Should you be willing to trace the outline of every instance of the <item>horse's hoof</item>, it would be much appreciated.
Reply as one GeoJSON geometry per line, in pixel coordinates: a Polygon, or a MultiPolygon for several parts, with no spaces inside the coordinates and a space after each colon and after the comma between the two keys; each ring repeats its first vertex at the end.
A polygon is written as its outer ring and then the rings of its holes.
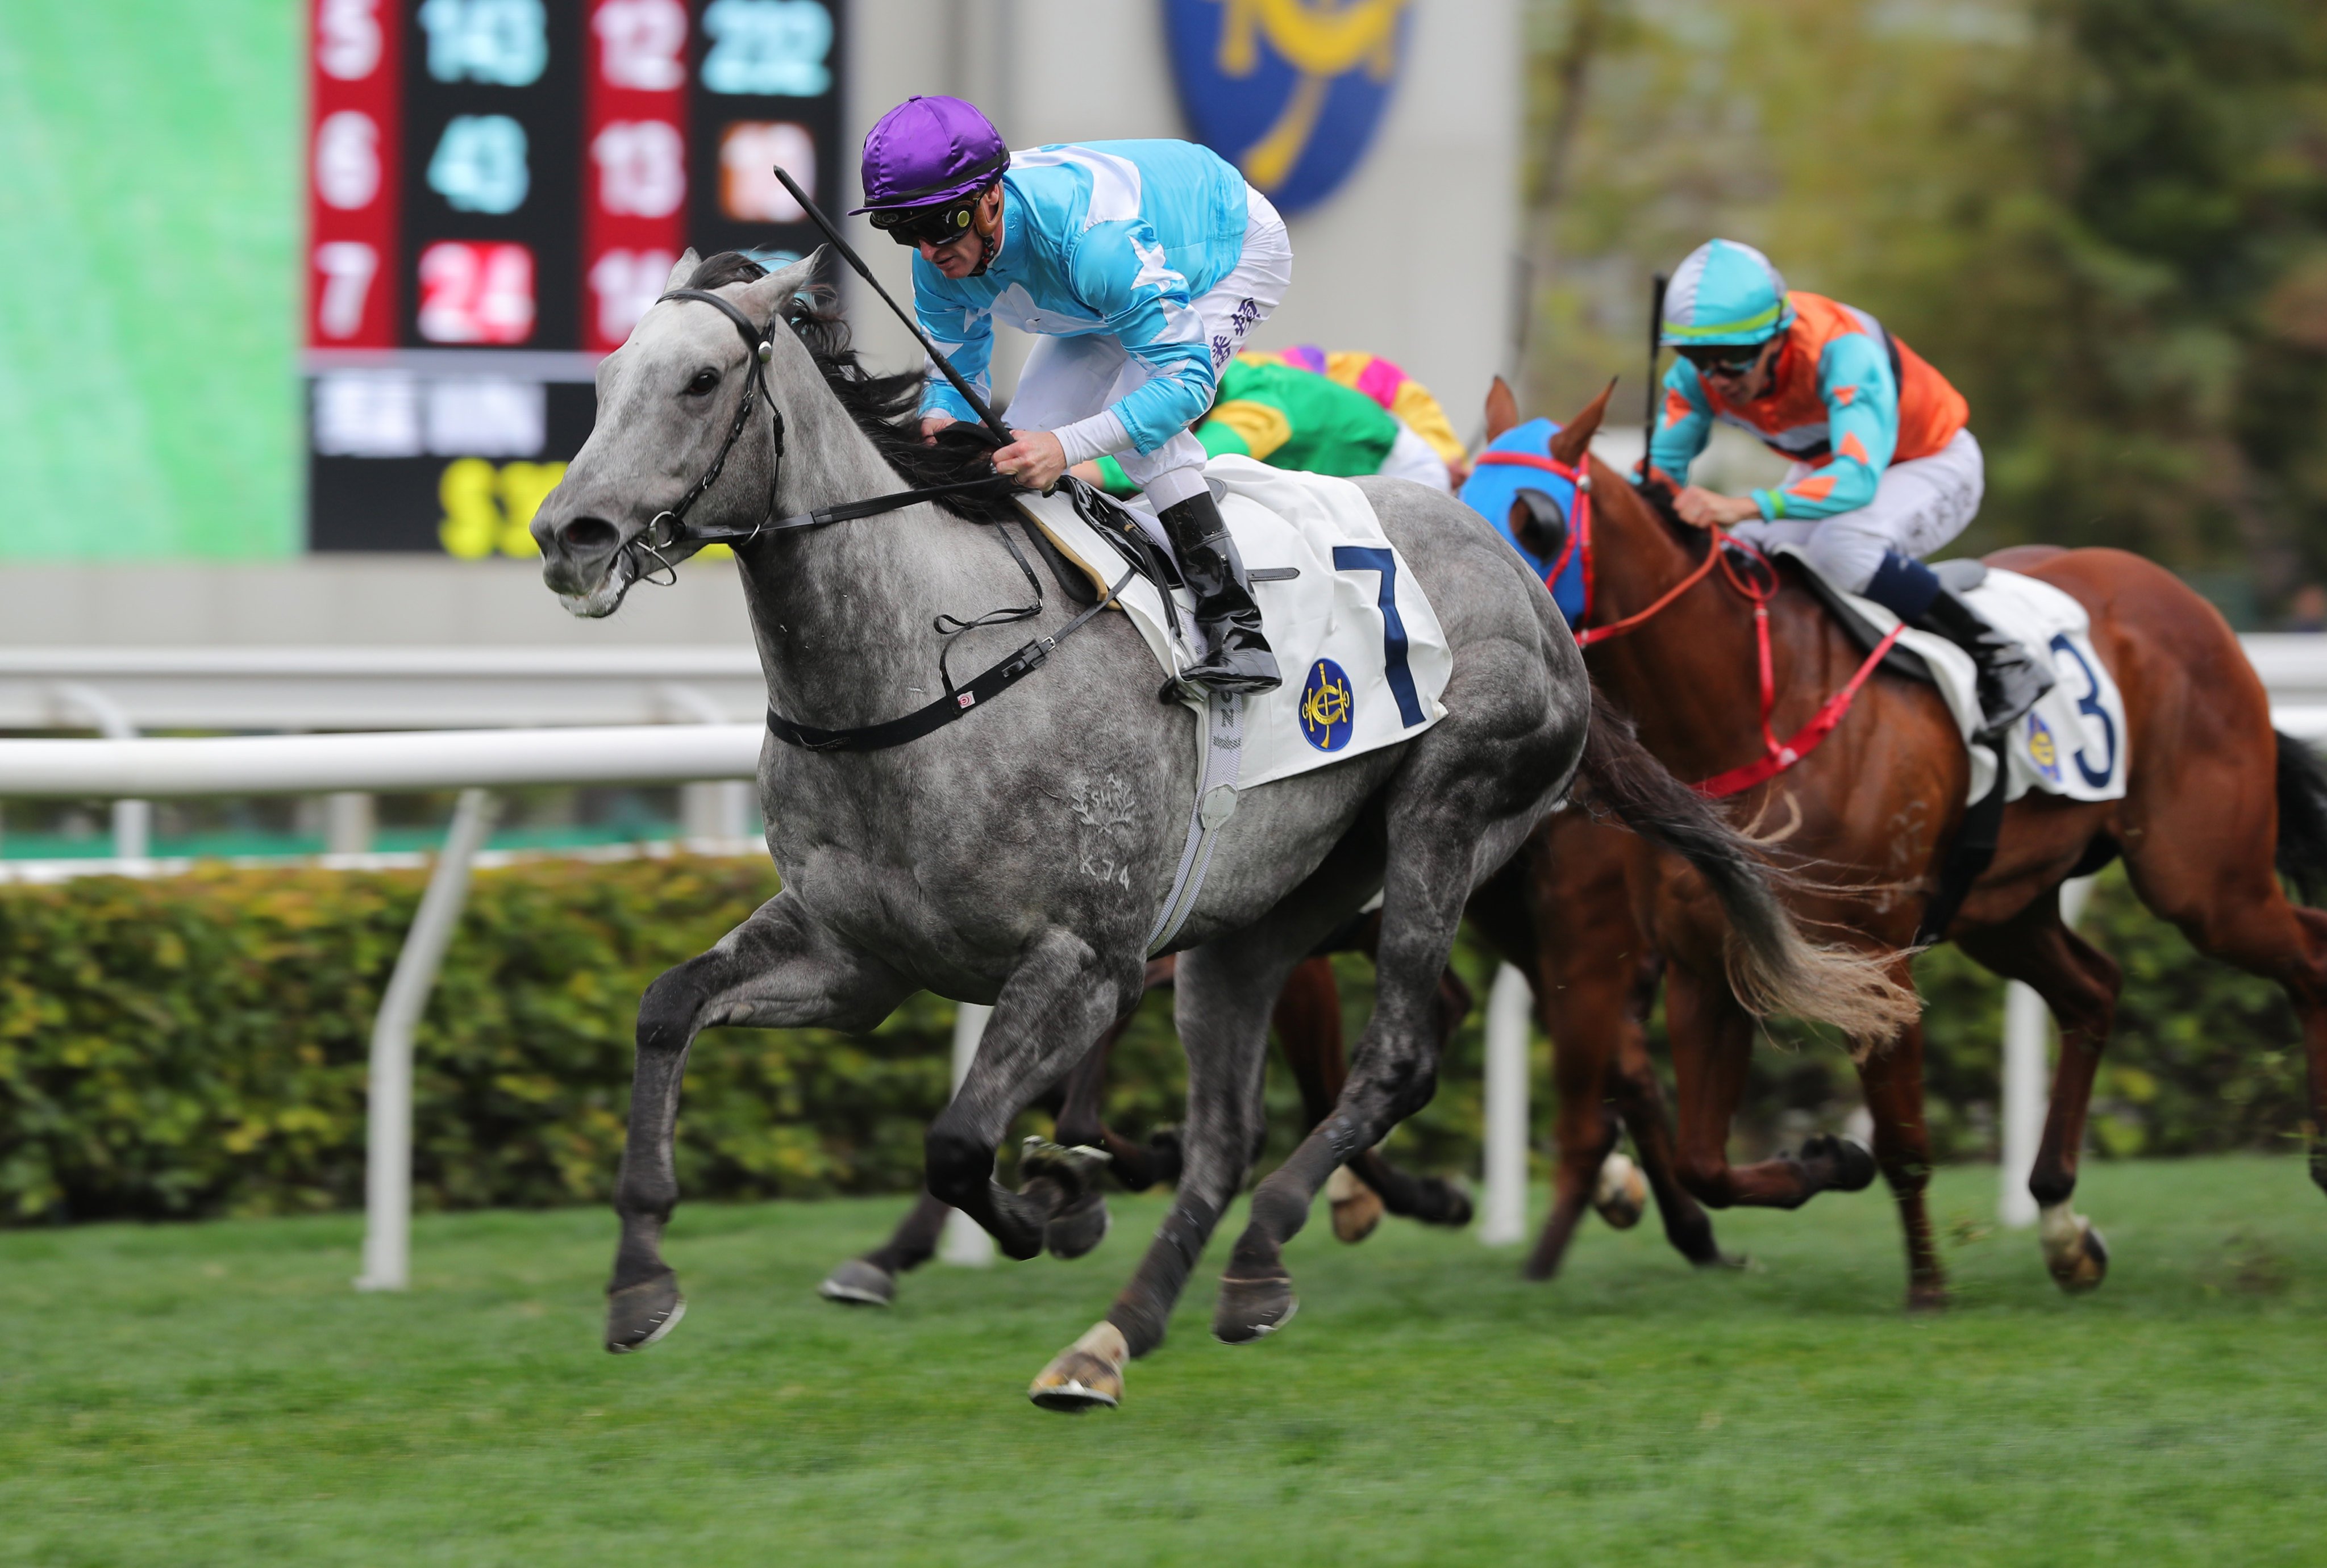
{"type": "Polygon", "coordinates": [[[1104,1149],[1085,1145],[1063,1146],[1031,1134],[1023,1141],[1020,1167],[1021,1192],[1034,1181],[1046,1177],[1059,1183],[1063,1191],[1077,1195],[1089,1188],[1098,1171],[1109,1163],[1111,1158],[1104,1149]]]}
{"type": "Polygon", "coordinates": [[[2079,1294],[2097,1289],[2106,1278],[2110,1257],[2103,1237],[2084,1217],[2075,1214],[2065,1202],[2043,1209],[2040,1221],[2040,1236],[2048,1269],[2056,1284],[2066,1293],[2079,1294]]]}
{"type": "Polygon", "coordinates": [[[1911,1314],[1945,1311],[1951,1304],[1949,1290],[1943,1283],[1911,1285],[1906,1296],[1905,1308],[1911,1314]]]}
{"type": "Polygon", "coordinates": [[[1326,1182],[1333,1234],[1341,1243],[1353,1245],[1364,1240],[1376,1229],[1386,1209],[1381,1199],[1345,1166],[1337,1168],[1326,1182]]]}
{"type": "Polygon", "coordinates": [[[844,1305],[886,1307],[893,1302],[896,1283],[893,1274],[861,1258],[848,1260],[836,1267],[820,1283],[817,1292],[821,1298],[844,1305]]]}
{"type": "Polygon", "coordinates": [[[1427,1189],[1435,1189],[1440,1196],[1435,1214],[1423,1216],[1425,1223],[1452,1228],[1465,1228],[1473,1219],[1475,1211],[1470,1194],[1461,1183],[1425,1178],[1423,1185],[1427,1189]]]}
{"type": "Polygon", "coordinates": [[[1177,1125],[1166,1125],[1152,1131],[1147,1141],[1147,1162],[1151,1178],[1150,1186],[1175,1188],[1184,1168],[1184,1147],[1181,1133],[1177,1125]]]}
{"type": "Polygon", "coordinates": [[[675,1273],[667,1269],[662,1274],[635,1284],[609,1292],[605,1347],[612,1353],[626,1353],[641,1349],[661,1339],[685,1315],[686,1304],[677,1287],[675,1273]]]}
{"type": "Polygon", "coordinates": [[[1278,1275],[1258,1279],[1224,1278],[1216,1309],[1213,1330],[1216,1339],[1230,1345],[1252,1343],[1281,1329],[1297,1312],[1298,1302],[1288,1276],[1278,1275]]]}
{"type": "Polygon", "coordinates": [[[1716,1248],[1711,1255],[1691,1260],[1695,1267],[1700,1270],[1722,1270],[1742,1272],[1750,1272],[1755,1267],[1751,1255],[1746,1254],[1730,1254],[1716,1248]]]}
{"type": "Polygon", "coordinates": [[[1089,1190],[1049,1219],[1044,1229],[1045,1246],[1053,1256],[1064,1260],[1079,1258],[1093,1251],[1111,1229],[1111,1215],[1101,1194],[1089,1190]]]}
{"type": "Polygon", "coordinates": [[[1827,1185],[1831,1190],[1850,1192],[1861,1191],[1872,1185],[1879,1171],[1870,1152],[1856,1141],[1821,1134],[1805,1141],[1800,1156],[1804,1163],[1823,1160],[1831,1161],[1835,1174],[1827,1185]]]}
{"type": "Polygon", "coordinates": [[[1598,1174],[1592,1203],[1594,1209],[1611,1227],[1624,1231],[1637,1225],[1644,1214],[1649,1198],[1647,1185],[1640,1169],[1629,1156],[1615,1151],[1607,1156],[1598,1174]]]}
{"type": "Polygon", "coordinates": [[[1042,1409],[1066,1414],[1081,1414],[1095,1408],[1117,1409],[1123,1395],[1123,1366],[1128,1358],[1127,1344],[1120,1331],[1103,1321],[1055,1358],[1030,1385],[1029,1400],[1042,1409]]]}

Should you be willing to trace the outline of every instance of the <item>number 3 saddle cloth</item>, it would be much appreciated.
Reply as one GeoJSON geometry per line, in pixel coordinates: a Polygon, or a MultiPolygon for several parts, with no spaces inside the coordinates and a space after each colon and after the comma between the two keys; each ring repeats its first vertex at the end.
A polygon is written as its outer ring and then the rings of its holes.
{"type": "MultiPolygon", "coordinates": [[[[2056,683],[2005,737],[2005,799],[2016,800],[2032,789],[2083,801],[2116,800],[2126,795],[2127,736],[2121,691],[2091,645],[2089,615],[2079,602],[2042,580],[1964,560],[1936,564],[1936,569],[1994,626],[2022,643],[2037,660],[2053,669],[2056,683]]],[[[1918,657],[1953,712],[1972,758],[1967,799],[1983,799],[1994,781],[1996,759],[1988,746],[1972,741],[1980,721],[1974,666],[1968,655],[1941,637],[1910,628],[1898,643],[1918,657]]],[[[1801,550],[1788,545],[1772,554],[1791,556],[1852,632],[1869,647],[1898,623],[1896,614],[1872,601],[1843,593],[1819,576],[1801,550]]]]}
{"type": "MultiPolygon", "coordinates": [[[[1247,789],[1417,736],[1445,714],[1439,699],[1452,675],[1452,658],[1439,620],[1358,486],[1346,480],[1276,469],[1240,456],[1225,456],[1208,462],[1206,472],[1248,571],[1267,637],[1285,678],[1278,690],[1243,700],[1235,789],[1247,789]]],[[[1062,495],[1022,497],[1020,504],[1063,554],[1103,587],[1123,576],[1123,558],[1062,495]]],[[[1122,592],[1122,606],[1169,676],[1194,663],[1192,602],[1184,590],[1173,590],[1177,617],[1167,616],[1155,584],[1136,577],[1122,592]]]]}

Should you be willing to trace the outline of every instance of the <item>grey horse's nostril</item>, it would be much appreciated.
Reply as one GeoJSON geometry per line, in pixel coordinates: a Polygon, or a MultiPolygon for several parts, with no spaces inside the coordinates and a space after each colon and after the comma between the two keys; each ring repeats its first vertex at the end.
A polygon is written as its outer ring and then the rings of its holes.
{"type": "Polygon", "coordinates": [[[620,532],[613,524],[601,518],[582,516],[566,522],[558,531],[558,541],[569,555],[588,555],[613,549],[620,544],[620,532]]]}

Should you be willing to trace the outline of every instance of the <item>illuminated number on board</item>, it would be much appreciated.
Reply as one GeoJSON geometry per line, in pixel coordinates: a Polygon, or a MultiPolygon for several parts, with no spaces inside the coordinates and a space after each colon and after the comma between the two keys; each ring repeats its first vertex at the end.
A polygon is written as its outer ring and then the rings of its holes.
{"type": "Polygon", "coordinates": [[[316,247],[313,260],[323,279],[317,309],[318,324],[323,337],[342,339],[354,335],[361,327],[369,285],[378,272],[378,257],[372,245],[345,240],[328,242],[316,247]]]}
{"type": "Polygon", "coordinates": [[[596,329],[603,341],[624,342],[638,321],[659,296],[678,257],[668,250],[652,249],[641,251],[617,248],[603,252],[593,266],[587,278],[596,302],[596,329]]]}
{"type": "Polygon", "coordinates": [[[830,14],[820,0],[712,0],[702,17],[705,33],[714,41],[702,70],[703,85],[716,94],[816,97],[829,89],[831,78],[826,62],[835,33],[830,14]]]}
{"type": "Polygon", "coordinates": [[[684,54],[687,33],[687,14],[682,0],[606,0],[594,15],[592,24],[600,42],[602,76],[612,86],[648,91],[670,91],[683,85],[686,75],[684,54]]]}
{"type": "Polygon", "coordinates": [[[513,211],[524,202],[529,189],[527,135],[521,124],[504,115],[455,116],[447,125],[429,164],[426,182],[456,210],[500,215],[513,211]]]}
{"type": "Polygon", "coordinates": [[[528,529],[531,519],[548,493],[563,480],[565,463],[515,462],[498,467],[484,459],[470,457],[450,462],[440,478],[439,495],[445,514],[439,523],[439,538],[449,555],[466,559],[481,559],[497,553],[523,558],[539,554],[528,529]]]}
{"type": "Polygon", "coordinates": [[[676,127],[659,120],[616,121],[604,126],[593,142],[591,151],[599,173],[598,198],[602,210],[612,214],[660,218],[678,210],[686,196],[685,141],[676,127]]]}
{"type": "Polygon", "coordinates": [[[378,193],[381,180],[378,126],[369,115],[350,108],[328,115],[317,127],[313,158],[313,177],[317,194],[327,206],[348,211],[368,206],[378,193]]]}
{"type": "Polygon", "coordinates": [[[816,154],[812,135],[804,126],[786,122],[735,122],[727,126],[722,139],[720,155],[721,206],[725,216],[740,221],[799,222],[806,215],[772,172],[780,164],[799,180],[811,198],[815,197],[816,154]]]}
{"type": "Polygon", "coordinates": [[[434,342],[510,344],[523,342],[531,333],[535,319],[534,273],[531,253],[523,244],[443,242],[427,247],[419,258],[418,274],[423,296],[416,318],[420,335],[434,342]]]}
{"type": "Polygon", "coordinates": [[[548,61],[543,0],[424,0],[416,17],[428,34],[427,66],[432,79],[446,82],[470,80],[498,86],[525,87],[539,79],[548,61]]]}
{"type": "Polygon", "coordinates": [[[381,58],[383,39],[378,10],[378,0],[323,0],[317,17],[316,62],[324,74],[339,80],[360,80],[370,75],[381,58]]]}

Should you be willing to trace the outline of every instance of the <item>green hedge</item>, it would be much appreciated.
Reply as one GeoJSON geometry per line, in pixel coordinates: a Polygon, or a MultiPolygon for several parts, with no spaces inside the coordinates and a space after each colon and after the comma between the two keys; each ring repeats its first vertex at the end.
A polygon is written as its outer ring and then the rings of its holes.
{"type": "MultiPolygon", "coordinates": [[[[214,871],[159,882],[99,878],[0,890],[0,1222],[332,1209],[360,1201],[364,1076],[371,1017],[419,896],[421,873],[214,871]]],[[[541,863],[479,874],[416,1043],[416,1199],[425,1208],[603,1201],[620,1153],[636,998],[656,972],[707,947],[776,889],[771,870],[748,862],[675,858],[602,864],[541,863]]],[[[728,1030],[706,1034],[690,1061],[678,1155],[684,1191],[700,1199],[907,1190],[918,1183],[921,1127],[945,1099],[952,1004],[920,995],[871,1035],[728,1030]]],[[[2276,987],[2199,959],[2177,935],[2141,912],[2117,873],[2107,875],[2085,926],[2128,971],[2118,1031],[2098,1085],[2093,1139],[2104,1155],[2279,1146],[2304,1124],[2303,1065],[2290,1010],[2276,987]]],[[[1934,1128],[1942,1158],[1992,1156],[2002,987],[1949,949],[1923,958],[1934,1128]]],[[[1736,1143],[1748,1156],[1844,1121],[1857,1094],[1839,1046],[1780,1027],[1759,1053],[1736,1143]]],[[[1392,1151],[1425,1170],[1476,1168],[1483,1006],[1458,1034],[1435,1102],[1393,1137],[1392,1151]]],[[[1179,1118],[1185,1078],[1164,995],[1149,999],[1120,1050],[1107,1099],[1110,1120],[1132,1133],[1179,1118]]],[[[1272,1155],[1297,1137],[1296,1097],[1285,1074],[1271,1066],[1272,1155]]],[[[1340,959],[1350,1040],[1371,1006],[1370,967],[1340,959]]],[[[1492,962],[1466,940],[1455,961],[1483,1003],[1492,962]]],[[[1538,1095],[1534,1119],[1547,1137],[1552,1107],[1538,1095]]]]}

